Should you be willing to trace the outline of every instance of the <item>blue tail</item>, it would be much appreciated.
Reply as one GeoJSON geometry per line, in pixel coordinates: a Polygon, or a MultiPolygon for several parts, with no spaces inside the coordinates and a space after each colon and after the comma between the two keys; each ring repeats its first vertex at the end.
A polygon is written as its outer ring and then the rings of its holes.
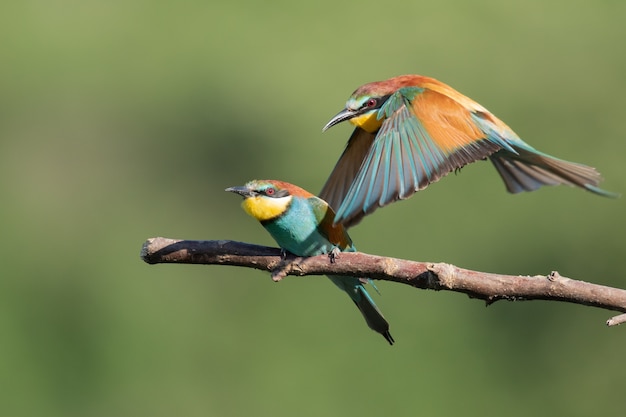
{"type": "Polygon", "coordinates": [[[368,325],[371,329],[381,334],[391,345],[395,342],[389,331],[389,324],[375,304],[371,297],[363,285],[360,279],[354,277],[336,276],[329,276],[332,282],[348,294],[360,311],[368,325]]]}
{"type": "Polygon", "coordinates": [[[585,165],[562,160],[538,151],[521,141],[510,142],[516,153],[503,149],[489,156],[505,183],[507,190],[512,193],[517,193],[525,191],[533,191],[544,185],[558,185],[562,184],[579,187],[602,196],[616,198],[620,195],[602,189],[598,187],[602,179],[601,175],[593,168],[585,165]]]}

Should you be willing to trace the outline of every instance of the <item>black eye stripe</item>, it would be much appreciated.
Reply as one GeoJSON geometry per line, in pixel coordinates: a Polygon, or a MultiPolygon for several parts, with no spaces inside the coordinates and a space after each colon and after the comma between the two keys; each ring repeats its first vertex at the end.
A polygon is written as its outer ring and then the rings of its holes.
{"type": "Polygon", "coordinates": [[[366,100],[362,105],[359,110],[364,112],[381,108],[382,106],[390,96],[391,95],[384,95],[386,96],[378,97],[372,97],[366,100]]]}
{"type": "Polygon", "coordinates": [[[273,198],[278,198],[285,197],[289,195],[288,191],[284,189],[279,190],[274,188],[268,188],[264,190],[259,190],[259,193],[268,197],[273,198]]]}

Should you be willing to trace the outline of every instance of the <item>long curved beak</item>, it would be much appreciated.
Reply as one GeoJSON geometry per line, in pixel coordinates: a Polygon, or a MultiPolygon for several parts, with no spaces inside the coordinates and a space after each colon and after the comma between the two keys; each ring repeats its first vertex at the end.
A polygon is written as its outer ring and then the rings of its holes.
{"type": "Polygon", "coordinates": [[[354,117],[358,113],[354,110],[350,110],[352,109],[345,108],[336,115],[324,126],[322,130],[323,132],[330,128],[331,127],[342,122],[350,119],[354,117]]]}
{"type": "Polygon", "coordinates": [[[225,189],[225,191],[230,192],[232,192],[240,195],[245,198],[251,197],[254,195],[254,191],[244,186],[237,186],[233,187],[230,187],[225,189]]]}

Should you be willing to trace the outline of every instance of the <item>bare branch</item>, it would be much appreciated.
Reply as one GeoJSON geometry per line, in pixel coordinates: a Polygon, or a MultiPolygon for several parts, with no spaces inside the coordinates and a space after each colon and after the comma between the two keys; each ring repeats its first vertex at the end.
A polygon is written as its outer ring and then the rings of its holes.
{"type": "Polygon", "coordinates": [[[611,318],[608,320],[607,321],[607,326],[616,326],[625,322],[626,322],[626,314],[622,314],[611,318]]]}
{"type": "MultiPolygon", "coordinates": [[[[402,283],[421,289],[444,290],[465,293],[470,297],[484,300],[488,304],[501,300],[545,300],[569,302],[622,312],[626,312],[626,290],[570,279],[553,272],[546,276],[512,276],[467,270],[449,264],[420,262],[371,255],[359,252],[351,253],[341,252],[334,262],[330,262],[328,256],[300,257],[283,253],[280,249],[226,240],[210,241],[177,240],[159,237],[149,239],[144,243],[140,257],[149,264],[170,263],[234,265],[272,272],[272,278],[277,281],[288,275],[302,276],[307,275],[349,275],[402,283]]],[[[626,314],[622,314],[607,321],[607,325],[613,326],[626,321],[626,314]]]]}

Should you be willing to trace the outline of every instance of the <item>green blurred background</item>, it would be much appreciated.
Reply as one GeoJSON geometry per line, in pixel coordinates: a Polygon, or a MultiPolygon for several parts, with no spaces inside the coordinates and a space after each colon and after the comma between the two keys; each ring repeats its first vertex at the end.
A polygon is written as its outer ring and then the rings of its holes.
{"type": "MultiPolygon", "coordinates": [[[[603,326],[611,312],[579,306],[545,302],[483,304],[459,294],[427,292],[381,281],[377,302],[391,323],[395,347],[367,328],[354,306],[323,277],[289,278],[275,285],[267,274],[242,268],[144,264],[138,257],[144,239],[155,236],[194,239],[229,239],[273,245],[269,235],[239,208],[240,199],[222,190],[254,178],[277,178],[318,192],[344,146],[351,129],[346,123],[322,135],[321,128],[360,84],[406,73],[432,75],[480,102],[513,127],[522,138],[545,152],[597,167],[605,177],[604,188],[624,193],[626,62],[626,1],[402,1],[316,2],[190,1],[22,1],[0,5],[0,231],[0,416],[313,416],[326,415],[453,416],[457,415],[560,416],[623,415],[624,406],[626,329],[603,326]]],[[[624,288],[626,199],[609,200],[563,186],[523,195],[509,195],[490,163],[476,163],[404,202],[380,210],[350,232],[360,251],[424,261],[444,261],[471,269],[516,274],[545,274],[557,269],[562,275],[624,288]]]]}

